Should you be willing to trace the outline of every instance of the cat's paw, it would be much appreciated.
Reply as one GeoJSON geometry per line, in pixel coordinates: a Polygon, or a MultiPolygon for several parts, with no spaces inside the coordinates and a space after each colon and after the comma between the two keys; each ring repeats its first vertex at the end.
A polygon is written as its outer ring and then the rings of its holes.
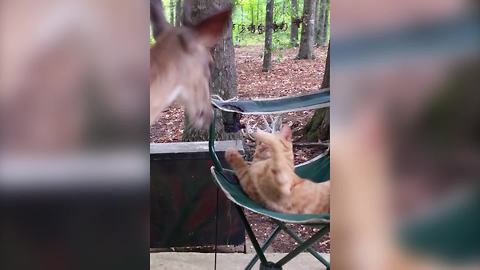
{"type": "Polygon", "coordinates": [[[239,155],[240,157],[240,155],[237,150],[233,148],[229,148],[225,153],[225,157],[226,161],[230,163],[236,159],[239,155]]]}

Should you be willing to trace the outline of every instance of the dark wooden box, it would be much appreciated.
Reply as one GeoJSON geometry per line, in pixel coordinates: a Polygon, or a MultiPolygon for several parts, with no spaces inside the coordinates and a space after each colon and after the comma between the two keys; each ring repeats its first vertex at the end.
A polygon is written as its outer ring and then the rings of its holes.
{"type": "MultiPolygon", "coordinates": [[[[210,168],[213,164],[208,154],[208,142],[191,142],[184,143],[150,144],[150,197],[150,248],[155,249],[178,247],[196,247],[213,246],[215,242],[215,216],[217,204],[217,188],[212,179],[210,168]]],[[[218,245],[243,245],[245,241],[244,229],[236,210],[231,202],[224,196],[223,192],[219,191],[218,204],[218,245]]],[[[225,141],[216,143],[216,149],[221,161],[225,166],[224,153],[230,146],[236,148],[243,152],[242,141],[225,141]]]]}

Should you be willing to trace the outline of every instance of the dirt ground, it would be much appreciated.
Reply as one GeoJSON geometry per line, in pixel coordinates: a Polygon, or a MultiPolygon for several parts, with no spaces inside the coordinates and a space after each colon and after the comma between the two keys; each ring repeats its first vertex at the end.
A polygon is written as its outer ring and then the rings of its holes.
{"type": "MultiPolygon", "coordinates": [[[[323,76],[327,50],[326,48],[315,48],[316,59],[312,60],[295,60],[298,48],[278,50],[274,53],[272,71],[265,73],[261,71],[262,61],[262,46],[248,46],[235,49],[238,80],[238,95],[240,99],[267,98],[299,95],[319,90],[323,76]]],[[[151,127],[150,142],[160,143],[175,142],[181,141],[183,129],[183,109],[177,105],[173,105],[167,111],[163,112],[158,122],[151,127]]],[[[302,112],[281,114],[282,123],[290,125],[294,133],[294,140],[300,140],[300,132],[312,115],[314,111],[306,111],[302,112]]],[[[247,211],[247,217],[254,228],[255,235],[263,241],[274,227],[265,217],[247,211]]],[[[295,155],[295,162],[300,163],[308,160],[322,152],[325,148],[318,146],[310,146],[298,145],[294,147],[295,155]]],[[[272,243],[273,252],[287,252],[294,248],[295,241],[283,233],[278,236],[277,240],[272,243]]],[[[331,248],[328,234],[315,244],[314,248],[320,252],[329,253],[331,248]]],[[[263,120],[257,116],[242,117],[242,122],[248,127],[260,127],[263,120]]],[[[292,227],[302,238],[306,238],[317,229],[298,225],[292,227]]]]}

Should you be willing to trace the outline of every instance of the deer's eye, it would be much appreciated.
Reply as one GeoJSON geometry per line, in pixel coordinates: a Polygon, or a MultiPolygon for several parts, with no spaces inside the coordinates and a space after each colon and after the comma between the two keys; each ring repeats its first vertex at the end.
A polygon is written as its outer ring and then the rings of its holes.
{"type": "Polygon", "coordinates": [[[184,30],[186,31],[179,32],[177,36],[181,47],[185,52],[190,53],[190,54],[194,52],[196,44],[193,36],[191,32],[184,30]]]}
{"type": "Polygon", "coordinates": [[[182,49],[186,52],[189,52],[190,50],[190,48],[188,44],[188,41],[187,41],[185,36],[183,35],[179,35],[178,38],[180,44],[182,49]]]}

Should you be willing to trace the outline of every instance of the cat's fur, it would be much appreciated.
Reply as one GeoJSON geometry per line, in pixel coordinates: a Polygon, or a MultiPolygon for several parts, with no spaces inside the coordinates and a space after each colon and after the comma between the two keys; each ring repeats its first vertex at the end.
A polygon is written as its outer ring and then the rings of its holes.
{"type": "Polygon", "coordinates": [[[257,132],[255,136],[257,143],[256,151],[254,155],[253,162],[249,165],[236,150],[231,149],[226,152],[226,159],[232,167],[239,178],[240,184],[247,195],[253,200],[263,205],[272,210],[285,213],[291,213],[314,214],[329,212],[330,206],[330,181],[319,183],[315,183],[309,180],[301,178],[295,174],[294,167],[292,137],[292,131],[286,124],[278,135],[264,132],[257,132]]]}

